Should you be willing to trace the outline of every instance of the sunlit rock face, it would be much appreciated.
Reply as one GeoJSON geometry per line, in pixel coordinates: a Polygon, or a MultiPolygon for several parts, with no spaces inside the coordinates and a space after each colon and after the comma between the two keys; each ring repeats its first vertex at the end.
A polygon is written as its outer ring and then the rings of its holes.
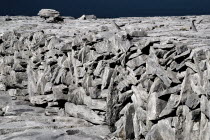
{"type": "MultiPolygon", "coordinates": [[[[117,139],[158,140],[175,140],[179,139],[206,140],[210,138],[209,118],[210,114],[209,88],[210,66],[210,37],[209,16],[165,17],[126,18],[110,19],[97,19],[92,14],[83,19],[75,19],[68,17],[63,17],[63,22],[48,22],[39,17],[6,17],[12,20],[5,20],[5,17],[0,17],[0,112],[1,119],[0,124],[0,139],[94,139],[117,139]],[[191,23],[194,19],[197,32],[191,29],[191,23]]],[[[60,16],[59,12],[48,10],[43,12],[50,12],[57,15],[52,17],[60,16]]]]}

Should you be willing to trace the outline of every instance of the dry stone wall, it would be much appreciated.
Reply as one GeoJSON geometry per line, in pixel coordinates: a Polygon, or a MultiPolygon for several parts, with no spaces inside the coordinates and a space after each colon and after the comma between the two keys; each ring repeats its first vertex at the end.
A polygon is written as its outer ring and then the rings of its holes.
{"type": "MultiPolygon", "coordinates": [[[[106,139],[114,139],[161,140],[181,140],[185,139],[196,140],[206,140],[210,139],[210,125],[209,121],[210,113],[209,89],[210,71],[210,46],[205,46],[196,48],[192,48],[176,38],[163,38],[147,37],[144,31],[136,30],[132,30],[128,31],[118,30],[109,37],[98,36],[91,32],[84,35],[77,35],[71,40],[60,38],[55,35],[46,34],[45,31],[21,32],[16,31],[4,33],[0,40],[1,69],[0,86],[1,92],[5,92],[15,99],[28,100],[34,105],[45,108],[45,115],[57,115],[62,113],[66,113],[70,116],[83,119],[95,125],[108,125],[111,133],[106,139]]],[[[7,115],[6,110],[2,115],[7,115]]]]}

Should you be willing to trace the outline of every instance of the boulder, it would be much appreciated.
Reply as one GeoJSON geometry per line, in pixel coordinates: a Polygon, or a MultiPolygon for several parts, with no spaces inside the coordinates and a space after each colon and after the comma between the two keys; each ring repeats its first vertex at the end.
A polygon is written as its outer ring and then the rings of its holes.
{"type": "Polygon", "coordinates": [[[64,20],[64,18],[59,15],[61,14],[57,11],[53,9],[43,9],[39,11],[38,16],[40,16],[40,17],[45,19],[47,23],[54,23],[63,22],[64,20]]]}
{"type": "Polygon", "coordinates": [[[79,18],[77,19],[81,20],[96,20],[98,18],[94,15],[83,15],[79,18]]]}
{"type": "Polygon", "coordinates": [[[61,14],[57,11],[53,9],[41,9],[38,14],[38,16],[40,16],[42,18],[46,18],[55,17],[59,17],[60,15],[61,14]]]}

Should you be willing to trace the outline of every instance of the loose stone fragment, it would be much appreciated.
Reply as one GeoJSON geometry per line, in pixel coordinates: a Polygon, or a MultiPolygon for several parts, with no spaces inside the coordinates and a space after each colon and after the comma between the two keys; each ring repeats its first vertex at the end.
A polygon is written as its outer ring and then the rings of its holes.
{"type": "Polygon", "coordinates": [[[65,106],[65,111],[71,116],[87,120],[88,121],[95,124],[104,124],[104,118],[100,116],[99,116],[93,111],[86,106],[82,105],[76,105],[72,103],[66,103],[65,106]]]}
{"type": "Polygon", "coordinates": [[[175,111],[180,102],[181,98],[180,99],[181,96],[180,95],[176,95],[172,94],[169,99],[168,102],[165,107],[160,114],[159,117],[162,117],[168,115],[174,111],[175,111]]]}
{"type": "Polygon", "coordinates": [[[147,109],[147,120],[156,120],[158,119],[160,114],[165,107],[167,103],[167,102],[163,100],[158,98],[158,94],[156,92],[152,92],[154,93],[151,93],[148,100],[147,109]]]}
{"type": "Polygon", "coordinates": [[[158,140],[156,139],[160,140],[158,139],[165,140],[175,140],[175,129],[173,128],[171,128],[170,123],[166,120],[162,120],[157,123],[159,124],[154,125],[151,129],[147,134],[145,139],[148,140],[158,140]]]}
{"type": "Polygon", "coordinates": [[[147,63],[146,64],[146,68],[147,74],[156,74],[164,83],[168,88],[171,84],[171,81],[167,76],[165,73],[166,73],[164,69],[158,64],[156,64],[158,63],[154,61],[156,60],[148,59],[147,63]]]}

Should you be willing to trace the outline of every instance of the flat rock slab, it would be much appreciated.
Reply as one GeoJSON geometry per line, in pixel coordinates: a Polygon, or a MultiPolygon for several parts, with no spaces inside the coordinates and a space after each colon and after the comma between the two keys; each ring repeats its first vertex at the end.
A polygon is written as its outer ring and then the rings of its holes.
{"type": "Polygon", "coordinates": [[[98,115],[92,110],[87,107],[88,106],[82,105],[76,105],[72,103],[66,103],[65,106],[65,110],[69,115],[77,118],[81,118],[86,120],[92,123],[97,124],[104,124],[105,122],[104,118],[98,115]]]}

